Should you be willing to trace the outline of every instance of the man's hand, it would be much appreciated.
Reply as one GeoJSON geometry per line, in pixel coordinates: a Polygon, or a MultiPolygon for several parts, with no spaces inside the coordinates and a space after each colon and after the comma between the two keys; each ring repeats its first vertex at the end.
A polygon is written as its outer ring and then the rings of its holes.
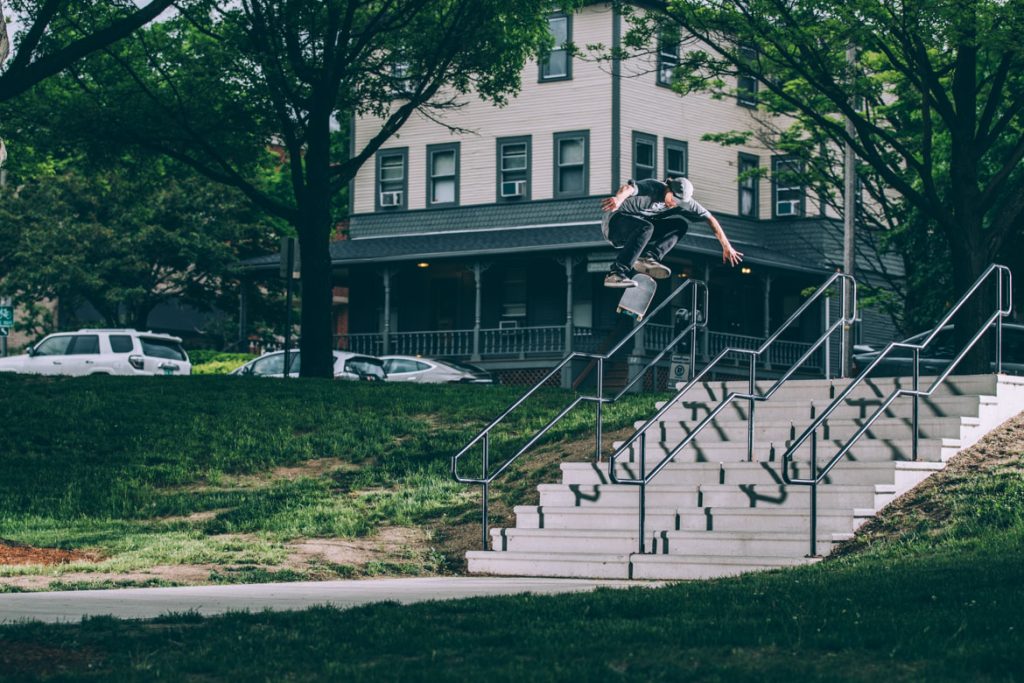
{"type": "Polygon", "coordinates": [[[738,265],[743,259],[743,254],[734,249],[730,244],[723,245],[723,263],[727,263],[732,266],[738,265]]]}
{"type": "Polygon", "coordinates": [[[621,200],[616,196],[611,196],[603,199],[601,204],[602,210],[608,212],[617,210],[621,204],[621,200]]]}

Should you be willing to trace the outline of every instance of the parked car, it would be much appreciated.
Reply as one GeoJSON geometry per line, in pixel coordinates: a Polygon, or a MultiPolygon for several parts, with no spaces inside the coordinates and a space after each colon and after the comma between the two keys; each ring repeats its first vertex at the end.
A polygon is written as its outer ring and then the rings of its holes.
{"type": "Polygon", "coordinates": [[[451,359],[438,359],[400,355],[381,356],[389,381],[401,381],[423,383],[457,383],[494,384],[493,377],[485,370],[473,365],[451,359]]]}
{"type": "MultiPolygon", "coordinates": [[[[925,375],[941,374],[962,348],[955,343],[954,326],[944,326],[920,354],[920,374],[925,375]]],[[[1009,323],[1003,323],[1003,358],[1002,369],[1004,373],[1024,375],[1024,325],[1009,323]]],[[[872,376],[911,376],[913,372],[912,353],[911,349],[895,348],[876,366],[872,376]]],[[[859,345],[854,348],[853,367],[855,372],[859,373],[879,356],[884,347],[876,349],[859,345]]],[[[921,344],[930,333],[930,329],[906,339],[903,343],[912,344],[921,344]]],[[[993,344],[994,328],[978,343],[993,344]]]]}
{"type": "Polygon", "coordinates": [[[82,329],[76,332],[51,334],[28,349],[26,354],[0,359],[0,372],[74,376],[97,375],[191,375],[191,364],[179,338],[170,335],[126,329],[82,329]]]}
{"type": "MultiPolygon", "coordinates": [[[[382,381],[387,378],[382,360],[376,357],[340,351],[333,351],[334,359],[334,379],[382,381]]],[[[285,377],[285,351],[275,351],[264,354],[234,370],[228,374],[266,377],[285,377]]],[[[301,369],[301,352],[297,350],[289,351],[289,377],[298,377],[301,369]]]]}

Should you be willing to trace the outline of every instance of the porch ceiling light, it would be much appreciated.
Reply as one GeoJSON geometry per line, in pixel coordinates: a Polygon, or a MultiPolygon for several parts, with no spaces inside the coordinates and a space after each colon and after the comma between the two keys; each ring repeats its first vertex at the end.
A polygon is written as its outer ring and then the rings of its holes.
{"type": "Polygon", "coordinates": [[[745,266],[741,268],[741,273],[745,275],[749,275],[752,271],[750,267],[745,266]]]}
{"type": "Polygon", "coordinates": [[[420,268],[425,268],[429,267],[430,264],[427,262],[420,262],[415,265],[420,268]]]}

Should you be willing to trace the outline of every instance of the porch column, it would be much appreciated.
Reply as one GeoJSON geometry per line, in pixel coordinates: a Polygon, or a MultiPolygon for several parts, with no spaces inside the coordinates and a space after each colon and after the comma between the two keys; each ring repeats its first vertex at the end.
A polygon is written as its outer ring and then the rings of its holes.
{"type": "MultiPolygon", "coordinates": [[[[770,296],[772,277],[769,273],[763,277],[764,283],[763,308],[763,320],[764,338],[767,339],[771,333],[770,318],[770,296]]],[[[769,371],[772,365],[771,361],[770,348],[765,360],[766,367],[769,371]]]]}
{"type": "MultiPolygon", "coordinates": [[[[709,310],[704,312],[707,319],[707,324],[703,328],[702,332],[704,356],[705,361],[710,359],[709,332],[709,324],[711,317],[711,311],[709,310]]],[[[711,270],[710,266],[710,262],[705,262],[704,269],[704,275],[703,279],[706,286],[710,287],[710,274],[711,270]]]]}
{"type": "Polygon", "coordinates": [[[385,268],[382,273],[384,288],[384,314],[382,334],[382,353],[385,355],[390,353],[389,339],[390,331],[390,303],[392,270],[389,268],[385,268]]]}
{"type": "Polygon", "coordinates": [[[480,346],[481,316],[482,308],[482,273],[484,269],[480,262],[475,262],[472,267],[475,283],[475,315],[473,333],[472,361],[481,361],[480,346]]]}
{"type": "MultiPolygon", "coordinates": [[[[574,344],[573,293],[573,271],[578,259],[568,255],[564,259],[564,263],[566,279],[566,316],[564,350],[566,355],[572,352],[574,344]]],[[[561,384],[563,389],[572,389],[573,373],[572,363],[570,363],[562,370],[561,384]]]]}

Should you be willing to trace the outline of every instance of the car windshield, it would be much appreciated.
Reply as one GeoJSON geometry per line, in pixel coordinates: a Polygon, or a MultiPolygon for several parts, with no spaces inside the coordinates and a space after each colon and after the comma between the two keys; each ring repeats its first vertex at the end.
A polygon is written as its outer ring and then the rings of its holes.
{"type": "Polygon", "coordinates": [[[167,359],[181,361],[186,361],[187,357],[185,352],[179,343],[172,340],[149,337],[140,337],[141,342],[144,355],[157,358],[167,359]]]}
{"type": "Polygon", "coordinates": [[[383,362],[377,358],[356,356],[351,358],[346,361],[345,368],[348,372],[362,376],[364,375],[374,377],[380,379],[384,379],[385,373],[383,362]]]}

